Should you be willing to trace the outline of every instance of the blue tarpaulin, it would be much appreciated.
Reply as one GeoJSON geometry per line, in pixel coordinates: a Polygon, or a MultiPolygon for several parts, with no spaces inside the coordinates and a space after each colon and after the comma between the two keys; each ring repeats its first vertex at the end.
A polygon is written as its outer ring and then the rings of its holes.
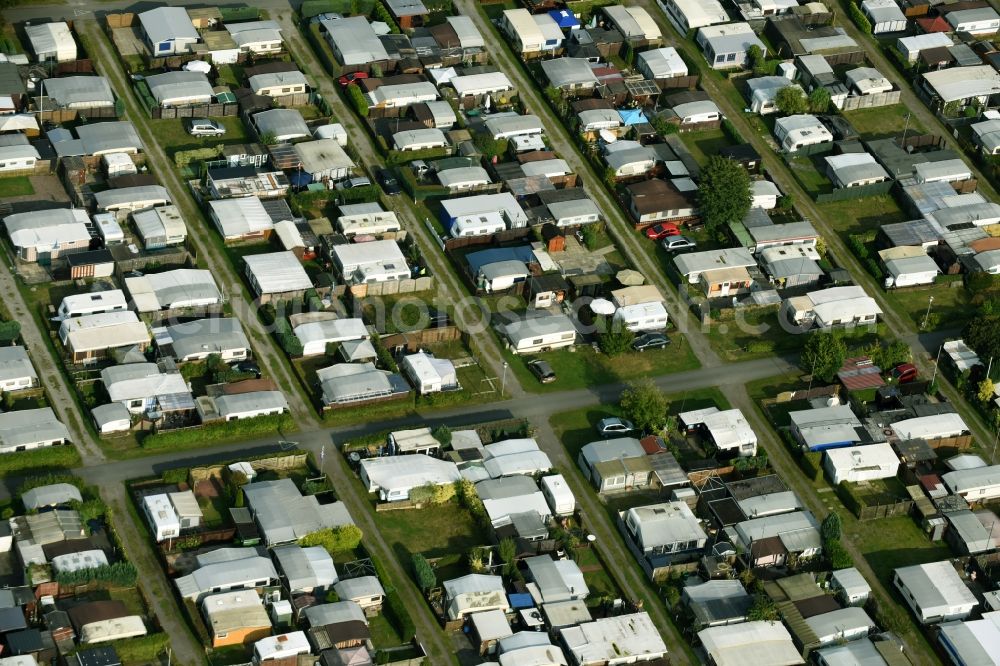
{"type": "Polygon", "coordinates": [[[516,610],[519,609],[534,607],[533,599],[529,593],[513,593],[508,595],[509,603],[511,608],[516,610]]]}
{"type": "Polygon", "coordinates": [[[638,124],[649,122],[641,109],[624,109],[618,111],[624,125],[628,126],[638,124]]]}
{"type": "Polygon", "coordinates": [[[292,173],[289,177],[290,184],[295,187],[305,187],[312,183],[313,179],[312,175],[303,171],[297,171],[292,173]]]}
{"type": "Polygon", "coordinates": [[[580,27],[580,23],[572,11],[563,9],[565,10],[551,10],[548,13],[555,21],[561,29],[575,29],[580,27]]]}

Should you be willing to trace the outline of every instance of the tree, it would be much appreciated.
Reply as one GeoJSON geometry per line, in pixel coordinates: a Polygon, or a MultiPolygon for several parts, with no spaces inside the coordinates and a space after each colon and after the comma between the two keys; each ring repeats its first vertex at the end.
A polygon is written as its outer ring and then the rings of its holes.
{"type": "Polygon", "coordinates": [[[978,353],[981,361],[988,364],[991,357],[1000,363],[1000,337],[997,333],[1000,328],[1000,315],[984,315],[977,317],[970,321],[963,332],[963,340],[978,353]]]}
{"type": "Polygon", "coordinates": [[[515,541],[512,538],[508,537],[500,541],[498,548],[498,553],[501,560],[505,563],[504,572],[508,575],[512,575],[516,569],[516,558],[517,550],[515,541]]]}
{"type": "Polygon", "coordinates": [[[747,52],[748,62],[750,69],[756,74],[762,73],[765,61],[765,58],[762,49],[757,45],[755,44],[750,46],[747,52]]]}
{"type": "Polygon", "coordinates": [[[977,397],[983,405],[989,405],[996,396],[994,382],[989,377],[985,377],[979,385],[977,397]]]}
{"type": "Polygon", "coordinates": [[[661,432],[667,423],[667,410],[669,406],[667,399],[651,379],[647,378],[629,381],[626,389],[621,394],[620,405],[624,414],[640,431],[651,432],[661,432]]]}
{"type": "Polygon", "coordinates": [[[627,328],[621,320],[605,317],[601,317],[598,324],[598,330],[603,332],[598,333],[598,340],[601,350],[606,354],[613,357],[629,351],[635,338],[634,333],[627,328]]]}
{"type": "Polygon", "coordinates": [[[322,546],[331,554],[340,553],[353,550],[358,547],[362,538],[362,531],[356,525],[345,525],[332,528],[325,528],[306,535],[298,540],[301,547],[322,546]]]}
{"type": "Polygon", "coordinates": [[[702,171],[698,191],[698,205],[701,216],[710,232],[718,234],[729,224],[741,221],[751,207],[750,176],[738,162],[714,154],[702,171]]]}
{"type": "Polygon", "coordinates": [[[829,561],[831,566],[834,570],[847,568],[853,566],[853,560],[849,553],[839,540],[832,540],[824,543],[825,553],[829,561]]]}
{"type": "Polygon", "coordinates": [[[824,113],[828,111],[831,103],[831,96],[829,90],[824,87],[817,87],[808,95],[808,102],[809,110],[814,113],[824,113]]]}
{"type": "Polygon", "coordinates": [[[440,443],[442,447],[447,447],[451,445],[452,439],[452,431],[445,425],[441,425],[432,430],[432,436],[440,443]]]}
{"type": "Polygon", "coordinates": [[[789,85],[779,90],[775,98],[775,104],[778,110],[783,114],[788,115],[801,114],[806,112],[809,107],[808,101],[802,89],[796,85],[789,85]]]}
{"type": "Polygon", "coordinates": [[[824,518],[821,524],[821,536],[824,541],[833,540],[837,540],[841,539],[842,527],[840,516],[836,512],[832,512],[824,518]]]}
{"type": "Polygon", "coordinates": [[[423,555],[419,553],[412,554],[412,564],[415,580],[419,589],[424,593],[437,586],[437,577],[431,565],[423,555]]]}
{"type": "Polygon", "coordinates": [[[20,335],[21,326],[19,322],[11,320],[0,322],[0,342],[12,342],[18,339],[20,335]]]}
{"type": "Polygon", "coordinates": [[[846,345],[840,337],[831,332],[818,332],[811,335],[804,348],[801,357],[802,368],[824,381],[830,381],[841,368],[847,353],[846,345]]]}
{"type": "Polygon", "coordinates": [[[277,140],[275,134],[271,132],[264,132],[258,137],[261,144],[268,146],[276,144],[277,140]]]}
{"type": "Polygon", "coordinates": [[[369,108],[368,101],[365,96],[359,85],[352,82],[347,88],[347,96],[351,104],[360,116],[365,117],[369,116],[369,108]]]}
{"type": "Polygon", "coordinates": [[[765,593],[758,593],[747,613],[747,621],[763,621],[774,622],[780,620],[780,615],[777,607],[773,600],[765,593]]]}
{"type": "Polygon", "coordinates": [[[873,363],[885,371],[903,363],[911,361],[911,352],[910,348],[906,343],[899,340],[893,340],[887,345],[883,345],[877,341],[863,351],[871,358],[873,363]]]}

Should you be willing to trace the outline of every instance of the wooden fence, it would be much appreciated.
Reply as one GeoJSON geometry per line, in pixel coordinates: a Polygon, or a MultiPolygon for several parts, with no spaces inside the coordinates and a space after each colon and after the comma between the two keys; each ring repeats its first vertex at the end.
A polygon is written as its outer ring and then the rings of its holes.
{"type": "MultiPolygon", "coordinates": [[[[251,460],[250,464],[255,471],[279,471],[306,467],[308,458],[307,453],[296,453],[288,455],[251,460]]],[[[219,464],[210,466],[193,468],[189,471],[192,484],[217,478],[221,478],[222,471],[228,465],[219,464]]]]}
{"type": "Polygon", "coordinates": [[[901,500],[890,504],[879,504],[863,506],[856,514],[860,521],[874,520],[901,515],[908,515],[912,509],[914,504],[913,500],[901,500]]]}
{"type": "Polygon", "coordinates": [[[815,194],[814,198],[817,203],[826,203],[858,199],[868,197],[880,195],[888,193],[894,184],[892,180],[854,187],[834,189],[832,192],[815,194]]]}
{"type": "Polygon", "coordinates": [[[203,117],[233,117],[238,115],[239,107],[238,103],[214,103],[194,106],[178,107],[155,107],[149,111],[152,119],[173,119],[203,117]]]}
{"type": "Polygon", "coordinates": [[[450,238],[444,241],[444,247],[445,251],[452,251],[466,247],[473,246],[501,244],[523,239],[529,236],[532,232],[530,227],[525,227],[521,228],[509,229],[495,234],[454,238],[450,238]]]}
{"type": "Polygon", "coordinates": [[[108,29],[128,28],[133,26],[137,17],[135,13],[131,12],[124,12],[120,13],[110,13],[105,16],[108,29]]]}
{"type": "Polygon", "coordinates": [[[887,92],[855,96],[850,96],[845,99],[841,111],[849,111],[873,108],[891,105],[899,103],[901,94],[901,90],[893,90],[887,92]]]}
{"type": "Polygon", "coordinates": [[[364,298],[370,296],[386,296],[413,293],[430,290],[434,285],[434,276],[424,276],[413,279],[395,280],[382,282],[358,284],[348,288],[354,298],[364,298]]]}
{"type": "Polygon", "coordinates": [[[400,347],[405,347],[410,351],[416,351],[423,346],[435,343],[455,341],[462,338],[462,332],[458,327],[451,325],[424,329],[411,332],[390,334],[381,337],[381,342],[386,349],[394,349],[400,347]]]}

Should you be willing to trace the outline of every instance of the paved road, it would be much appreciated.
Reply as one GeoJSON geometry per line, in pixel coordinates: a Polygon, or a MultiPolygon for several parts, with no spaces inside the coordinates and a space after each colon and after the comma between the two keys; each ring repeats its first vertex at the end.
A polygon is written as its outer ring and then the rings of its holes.
{"type": "MultiPolygon", "coordinates": [[[[735,125],[742,137],[758,151],[769,175],[784,193],[792,195],[796,206],[805,217],[811,220],[824,239],[837,264],[847,269],[855,281],[864,287],[866,292],[877,300],[884,313],[883,320],[894,336],[905,341],[913,347],[914,361],[923,375],[930,377],[933,372],[933,355],[937,352],[935,347],[929,358],[916,328],[910,319],[901,315],[888,301],[882,286],[869,274],[830,223],[826,214],[801,187],[771,146],[771,138],[760,134],[755,126],[749,123],[741,105],[737,106],[731,98],[731,84],[707,69],[704,57],[694,45],[676,32],[654,0],[630,0],[626,4],[644,7],[658,24],[666,42],[687,53],[701,70],[700,86],[708,92],[727,118],[735,125]]],[[[941,390],[956,406],[978,441],[982,444],[993,441],[993,436],[977,413],[971,409],[946,378],[938,373],[938,383],[941,390]]],[[[910,82],[900,80],[897,73],[894,81],[904,92],[902,99],[926,127],[943,135],[948,134],[910,89],[910,82]]],[[[868,39],[858,33],[849,20],[844,20],[845,27],[866,50],[878,69],[891,77],[895,72],[868,39]]]]}
{"type": "Polygon", "coordinates": [[[33,362],[41,384],[47,391],[50,404],[60,421],[68,427],[72,440],[80,454],[84,464],[99,464],[105,460],[103,454],[91,436],[76,407],[77,403],[63,373],[56,365],[60,360],[53,357],[47,345],[48,332],[40,329],[35,317],[19,291],[16,278],[5,261],[0,260],[0,298],[7,308],[12,318],[21,323],[21,335],[33,362]]]}
{"type": "Polygon", "coordinates": [[[529,77],[519,61],[515,60],[507,45],[507,41],[487,19],[476,0],[455,0],[456,11],[471,17],[484,37],[491,62],[504,71],[514,84],[525,107],[540,117],[544,124],[548,141],[575,172],[584,178],[586,191],[598,204],[608,223],[607,227],[617,245],[633,265],[650,281],[656,284],[667,299],[667,309],[679,332],[684,335],[701,364],[706,367],[718,366],[722,362],[702,331],[693,324],[694,320],[676,290],[665,277],[662,269],[640,244],[649,242],[634,231],[633,225],[627,220],[619,205],[600,184],[602,178],[582,156],[562,120],[556,116],[539,92],[536,82],[529,77]]]}
{"type": "Polygon", "coordinates": [[[211,236],[217,233],[209,224],[185,183],[181,182],[175,167],[157,141],[149,118],[137,101],[110,42],[94,19],[76,20],[75,27],[79,34],[87,40],[91,58],[96,60],[99,72],[106,76],[125,104],[128,117],[134,124],[143,141],[147,158],[186,220],[190,240],[196,248],[200,265],[212,271],[216,281],[228,296],[234,315],[239,318],[248,337],[252,339],[256,357],[264,371],[282,387],[292,413],[302,426],[318,424],[315,410],[305,395],[284,354],[276,345],[272,336],[268,335],[257,315],[256,304],[250,299],[241,279],[225,254],[219,250],[211,236]]]}
{"type": "MultiPolygon", "coordinates": [[[[351,145],[357,152],[363,164],[372,175],[382,162],[370,133],[346,103],[291,17],[290,11],[276,13],[276,19],[281,25],[288,48],[304,70],[312,72],[322,95],[331,104],[336,118],[349,132],[351,145]]],[[[430,300],[439,311],[451,310],[459,302],[469,302],[473,299],[459,280],[437,241],[410,205],[410,200],[403,195],[386,197],[389,206],[402,220],[406,229],[416,237],[424,259],[429,263],[435,277],[435,291],[431,294],[422,293],[420,298],[430,300]]],[[[487,330],[471,334],[473,352],[487,376],[495,378],[500,375],[503,357],[495,338],[487,330]]],[[[466,319],[471,314],[467,308],[454,308],[456,322],[465,330],[479,330],[466,319]]],[[[516,377],[505,388],[513,396],[523,395],[523,390],[516,377]]]]}

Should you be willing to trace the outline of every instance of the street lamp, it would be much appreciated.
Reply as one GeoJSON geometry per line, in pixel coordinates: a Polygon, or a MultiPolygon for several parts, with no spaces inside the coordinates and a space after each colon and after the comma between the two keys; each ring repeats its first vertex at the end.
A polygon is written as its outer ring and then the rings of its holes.
{"type": "Polygon", "coordinates": [[[508,361],[504,361],[503,364],[502,385],[501,392],[501,396],[503,396],[505,392],[505,388],[507,369],[509,365],[508,361]]]}
{"type": "Polygon", "coordinates": [[[925,329],[927,326],[930,310],[934,300],[934,296],[930,296],[929,299],[927,309],[920,329],[925,329]]]}

